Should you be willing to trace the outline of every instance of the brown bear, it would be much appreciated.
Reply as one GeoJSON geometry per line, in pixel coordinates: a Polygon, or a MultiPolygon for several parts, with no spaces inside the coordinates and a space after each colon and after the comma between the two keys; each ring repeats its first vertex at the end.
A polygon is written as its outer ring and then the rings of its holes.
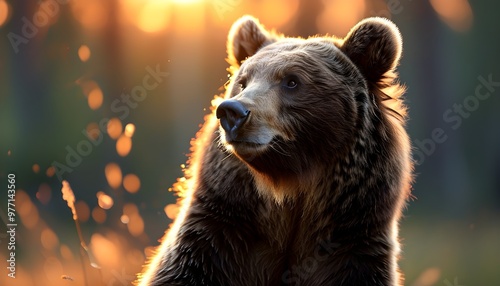
{"type": "Polygon", "coordinates": [[[176,184],[183,198],[180,212],[145,271],[139,277],[139,285],[310,285],[401,285],[403,280],[398,270],[397,261],[399,253],[398,221],[410,191],[412,167],[410,143],[405,129],[406,111],[400,97],[404,89],[398,84],[394,70],[400,59],[402,45],[400,33],[391,21],[380,18],[369,18],[356,25],[344,39],[327,36],[317,36],[306,39],[290,37],[268,31],[254,17],[244,16],[233,25],[229,34],[227,49],[231,75],[224,97],[214,99],[212,112],[192,143],[192,151],[185,179],[176,184]]]}

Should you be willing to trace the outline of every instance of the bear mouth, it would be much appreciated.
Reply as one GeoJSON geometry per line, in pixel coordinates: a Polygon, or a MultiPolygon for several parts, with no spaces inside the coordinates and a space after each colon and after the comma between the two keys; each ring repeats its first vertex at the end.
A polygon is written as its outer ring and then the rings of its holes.
{"type": "Polygon", "coordinates": [[[267,144],[258,143],[249,141],[234,140],[227,143],[228,149],[237,155],[237,156],[246,161],[250,161],[260,154],[264,152],[267,148],[267,144]]]}

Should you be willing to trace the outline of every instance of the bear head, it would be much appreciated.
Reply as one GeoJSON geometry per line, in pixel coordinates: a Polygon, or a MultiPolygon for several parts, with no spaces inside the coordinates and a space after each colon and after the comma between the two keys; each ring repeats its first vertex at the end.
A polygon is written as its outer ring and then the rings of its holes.
{"type": "Polygon", "coordinates": [[[254,17],[246,16],[237,21],[230,30],[227,47],[231,76],[224,99],[216,109],[216,115],[220,122],[220,141],[230,153],[235,155],[248,166],[255,178],[259,191],[272,194],[279,199],[298,191],[303,191],[319,180],[325,169],[333,167],[352,152],[354,144],[368,140],[375,128],[373,121],[392,113],[403,116],[404,110],[401,106],[392,108],[385,104],[386,100],[396,100],[403,91],[394,81],[394,70],[400,60],[402,45],[401,36],[396,26],[388,20],[381,18],[371,18],[363,20],[353,28],[344,39],[328,36],[317,36],[306,39],[289,37],[266,30],[254,17]],[[383,92],[392,87],[392,92],[383,92]]]}

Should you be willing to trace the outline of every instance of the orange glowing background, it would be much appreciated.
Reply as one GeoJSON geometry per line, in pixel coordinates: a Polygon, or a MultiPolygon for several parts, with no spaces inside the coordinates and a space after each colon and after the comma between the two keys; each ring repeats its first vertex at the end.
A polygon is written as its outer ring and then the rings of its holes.
{"type": "MultiPolygon", "coordinates": [[[[475,93],[479,75],[500,80],[498,22],[495,12],[500,4],[487,4],[464,0],[255,0],[114,0],[28,1],[0,0],[0,31],[5,32],[0,50],[0,183],[10,171],[17,173],[16,214],[18,221],[18,246],[15,285],[130,285],[179,211],[178,198],[188,186],[184,177],[191,139],[199,128],[214,96],[221,93],[228,78],[226,58],[226,37],[231,24],[244,14],[253,14],[268,28],[291,36],[304,37],[327,34],[342,37],[361,19],[371,16],[390,17],[400,28],[405,42],[400,74],[408,89],[410,112],[409,130],[412,137],[424,138],[443,123],[443,112],[475,93]]],[[[497,277],[500,198],[497,193],[500,182],[491,174],[500,167],[500,155],[497,150],[481,155],[482,149],[498,149],[500,136],[497,130],[499,97],[495,95],[466,119],[459,130],[448,133],[449,137],[422,166],[417,167],[418,177],[414,192],[418,202],[410,202],[409,213],[402,224],[404,250],[401,264],[409,286],[453,285],[456,276],[460,285],[488,285],[497,277]],[[481,130],[495,130],[484,137],[481,130]]],[[[0,267],[6,269],[4,228],[0,228],[0,267]]],[[[12,280],[1,274],[0,285],[11,285],[12,280]]],[[[5,207],[0,206],[0,218],[7,218],[5,207]]]]}

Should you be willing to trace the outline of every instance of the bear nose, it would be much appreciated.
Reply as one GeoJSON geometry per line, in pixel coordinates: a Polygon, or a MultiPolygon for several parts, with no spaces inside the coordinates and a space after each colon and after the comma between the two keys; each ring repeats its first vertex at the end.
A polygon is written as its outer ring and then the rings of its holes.
{"type": "Polygon", "coordinates": [[[244,105],[240,102],[234,99],[230,99],[222,102],[217,108],[216,112],[216,116],[220,121],[221,126],[225,130],[229,140],[233,140],[237,137],[237,133],[239,129],[245,122],[249,115],[250,111],[246,109],[244,105]]]}

